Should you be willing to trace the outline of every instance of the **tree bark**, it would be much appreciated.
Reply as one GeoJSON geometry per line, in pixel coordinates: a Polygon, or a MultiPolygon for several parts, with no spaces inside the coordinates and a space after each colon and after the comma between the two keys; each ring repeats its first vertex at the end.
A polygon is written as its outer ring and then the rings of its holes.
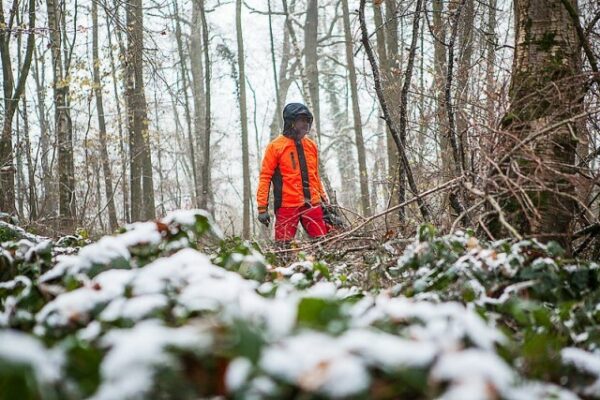
{"type": "MultiPolygon", "coordinates": [[[[399,53],[398,18],[397,14],[398,4],[397,0],[385,0],[385,23],[382,28],[384,33],[385,41],[386,57],[380,60],[380,67],[382,74],[382,85],[383,93],[389,105],[390,118],[397,124],[399,117],[399,108],[400,90],[402,83],[402,78],[398,72],[404,67],[399,53]]],[[[387,133],[388,177],[390,189],[390,197],[389,206],[392,207],[403,202],[405,198],[405,172],[401,161],[398,155],[398,149],[388,126],[387,133]]],[[[401,208],[398,213],[391,217],[393,223],[404,219],[404,208],[401,208]]],[[[378,54],[383,50],[379,50],[378,44],[378,54]]]]}
{"type": "MultiPolygon", "coordinates": [[[[129,195],[129,186],[127,176],[127,155],[124,142],[123,122],[119,92],[117,84],[118,81],[114,57],[112,47],[112,33],[110,29],[110,20],[106,14],[107,35],[110,52],[109,52],[111,67],[111,75],[113,83],[113,91],[115,99],[117,115],[117,124],[119,136],[119,149],[121,164],[121,188],[123,199],[123,204],[124,222],[131,223],[129,195]]],[[[122,52],[122,44],[119,42],[120,54],[124,57],[126,56],[122,52]]],[[[118,9],[114,12],[118,15],[118,9]]]]}
{"type": "Polygon", "coordinates": [[[95,0],[92,4],[92,13],[93,35],[92,41],[94,88],[96,99],[97,113],[99,132],[100,156],[104,178],[105,194],[108,207],[109,225],[109,230],[114,231],[117,227],[117,220],[112,180],[112,175],[109,157],[107,147],[107,134],[102,92],[103,88],[100,76],[100,65],[98,31],[98,6],[95,0]]]}
{"type": "Polygon", "coordinates": [[[37,47],[34,46],[34,62],[33,75],[35,83],[36,92],[38,117],[40,129],[40,160],[42,171],[43,200],[39,209],[39,215],[43,217],[56,215],[57,205],[57,191],[53,189],[55,188],[54,175],[52,169],[52,164],[49,159],[49,155],[54,148],[50,146],[50,134],[48,127],[45,104],[46,93],[44,57],[38,57],[37,47]],[[40,68],[37,59],[41,59],[42,63],[40,68]]]}
{"type": "MultiPolygon", "coordinates": [[[[469,127],[468,122],[469,77],[473,52],[473,31],[475,20],[475,11],[474,0],[464,0],[464,9],[460,18],[455,22],[459,24],[458,31],[458,37],[459,53],[456,77],[456,103],[455,107],[456,117],[456,128],[458,140],[460,159],[463,170],[468,170],[469,161],[468,154],[468,148],[469,138],[468,131],[469,127]]],[[[454,4],[459,3],[457,0],[454,4]]]]}
{"type": "MultiPolygon", "coordinates": [[[[340,104],[340,91],[336,85],[334,70],[324,72],[324,86],[327,95],[326,98],[329,104],[331,111],[335,133],[335,145],[338,161],[338,169],[342,184],[341,184],[339,200],[342,205],[351,209],[355,209],[359,207],[357,196],[357,185],[356,166],[355,147],[350,134],[348,126],[348,113],[343,110],[340,104]]],[[[345,80],[343,85],[346,86],[345,80]]]]}
{"type": "Polygon", "coordinates": [[[181,24],[177,2],[176,0],[173,4],[174,4],[176,42],[179,56],[179,64],[181,77],[183,88],[182,88],[184,100],[183,102],[185,113],[188,142],[188,153],[192,167],[192,176],[193,182],[192,195],[194,207],[198,207],[200,193],[200,189],[197,174],[196,164],[197,165],[195,148],[194,133],[192,130],[192,121],[188,93],[188,88],[189,84],[188,80],[187,59],[183,44],[181,24]]]}
{"type": "MultiPolygon", "coordinates": [[[[34,46],[34,34],[28,35],[25,58],[20,69],[16,85],[12,70],[9,43],[11,36],[8,32],[13,19],[14,14],[18,12],[18,2],[14,0],[8,22],[5,18],[3,4],[0,4],[0,23],[9,29],[0,29],[0,57],[2,62],[4,105],[4,117],[0,142],[0,211],[15,213],[15,197],[13,155],[12,144],[12,121],[18,106],[19,100],[24,91],[26,80],[31,64],[34,46]]],[[[35,29],[35,0],[29,0],[29,29],[35,29]]]]}
{"type": "Polygon", "coordinates": [[[304,48],[306,76],[308,83],[308,87],[312,103],[312,111],[314,118],[314,125],[318,134],[317,138],[320,138],[320,111],[319,80],[318,57],[317,51],[318,45],[318,0],[307,0],[306,18],[304,28],[304,48]]]}
{"type": "Polygon", "coordinates": [[[203,42],[203,48],[205,72],[204,74],[205,80],[204,86],[205,92],[205,109],[204,114],[205,120],[204,127],[205,129],[204,138],[201,177],[202,185],[202,195],[200,205],[203,208],[208,209],[210,200],[212,196],[212,187],[210,165],[210,151],[211,129],[211,83],[210,44],[208,32],[208,25],[206,17],[205,4],[205,0],[195,0],[200,2],[199,6],[202,30],[203,42]]]}
{"type": "Polygon", "coordinates": [[[494,71],[496,62],[496,48],[497,36],[495,31],[497,22],[496,21],[496,12],[497,0],[489,0],[488,9],[488,19],[486,37],[486,105],[487,123],[490,128],[495,127],[496,115],[495,106],[496,96],[494,71]]]}
{"type": "Polygon", "coordinates": [[[24,132],[25,148],[27,162],[28,184],[28,192],[29,214],[29,221],[35,221],[38,217],[38,200],[35,179],[35,168],[31,154],[32,154],[32,149],[30,137],[30,130],[28,120],[28,108],[25,93],[23,99],[24,132]]]}
{"type": "MultiPolygon", "coordinates": [[[[276,103],[276,108],[270,126],[270,140],[274,139],[277,135],[281,134],[282,128],[282,105],[286,98],[290,86],[293,81],[293,75],[298,61],[290,66],[289,65],[291,56],[290,37],[287,25],[285,23],[283,29],[284,31],[282,43],[282,56],[279,67],[278,81],[276,85],[278,88],[276,103]]],[[[293,12],[295,7],[295,1],[291,1],[289,5],[289,12],[293,12]]]]}
{"type": "Polygon", "coordinates": [[[241,0],[236,0],[236,24],[238,60],[239,81],[239,100],[241,129],[243,182],[243,224],[242,237],[247,240],[250,236],[250,214],[251,202],[250,175],[249,156],[248,129],[247,112],[246,89],[245,64],[241,8],[241,0]]]}
{"type": "MultiPolygon", "coordinates": [[[[271,126],[271,138],[274,138],[278,134],[279,128],[279,115],[281,115],[281,109],[280,86],[277,71],[277,67],[275,55],[274,38],[273,32],[272,11],[271,0],[267,0],[268,11],[269,29],[270,48],[273,73],[273,79],[275,91],[275,117],[271,126]]],[[[289,45],[287,51],[285,47],[288,40],[285,40],[286,32],[284,33],[284,50],[282,58],[282,64],[284,59],[289,53],[289,45]]],[[[287,68],[287,60],[285,67],[287,68]]]]}
{"type": "MultiPolygon", "coordinates": [[[[501,124],[507,133],[502,138],[500,166],[511,184],[500,186],[510,194],[501,197],[499,202],[509,224],[522,234],[537,237],[542,240],[556,240],[569,250],[575,203],[573,199],[574,188],[573,183],[576,140],[578,127],[573,118],[582,112],[585,92],[585,82],[581,75],[581,46],[573,20],[561,0],[515,0],[515,51],[510,92],[511,105],[501,124]],[[537,133],[546,129],[544,136],[537,133]]],[[[491,227],[496,234],[504,230],[497,218],[491,227]]],[[[570,4],[577,10],[577,0],[571,0],[570,4]]],[[[500,178],[499,183],[508,181],[500,178]]]]}
{"type": "MultiPolygon", "coordinates": [[[[432,21],[433,25],[432,30],[434,45],[434,83],[436,106],[436,123],[439,128],[437,132],[439,147],[439,155],[441,162],[441,177],[443,181],[449,181],[454,175],[453,170],[452,153],[449,136],[448,119],[445,90],[446,86],[447,60],[446,37],[446,24],[443,18],[444,10],[444,0],[433,0],[432,5],[432,21]]],[[[448,193],[443,193],[443,210],[449,209],[449,204],[448,193]]]]}
{"type": "Polygon", "coordinates": [[[147,106],[144,90],[143,63],[143,12],[141,0],[134,0],[127,4],[127,61],[127,87],[130,146],[131,202],[131,217],[133,221],[155,219],[154,189],[153,184],[151,154],[149,140],[147,106]]]}
{"type": "MultiPolygon", "coordinates": [[[[417,0],[413,19],[411,43],[409,50],[408,58],[402,86],[400,94],[399,121],[398,125],[400,138],[404,149],[406,145],[408,133],[408,98],[411,82],[413,77],[414,65],[416,53],[423,0],[417,0]]],[[[400,190],[399,202],[402,203],[405,201],[405,197],[403,188],[404,184],[402,180],[399,184],[400,190]]],[[[402,176],[407,173],[403,170],[404,174],[402,176]]]]}
{"type": "Polygon", "coordinates": [[[74,176],[72,124],[68,97],[70,92],[70,77],[67,72],[68,61],[63,59],[63,37],[61,25],[58,5],[55,0],[47,0],[49,35],[50,36],[52,61],[54,102],[55,110],[55,131],[58,149],[58,172],[60,229],[64,232],[72,232],[76,221],[75,181],[74,176]]]}
{"type": "Polygon", "coordinates": [[[206,121],[205,114],[206,110],[205,95],[205,76],[203,64],[202,41],[202,22],[200,14],[200,5],[198,1],[193,1],[192,6],[192,20],[189,55],[190,55],[190,67],[192,75],[192,86],[194,113],[193,121],[194,129],[194,138],[197,150],[196,163],[193,168],[201,173],[196,177],[196,185],[197,207],[206,207],[202,200],[204,196],[203,191],[204,178],[203,171],[203,161],[205,154],[204,145],[205,147],[206,121]]]}
{"type": "Polygon", "coordinates": [[[356,148],[357,146],[359,175],[361,206],[364,217],[370,216],[371,212],[370,206],[369,185],[365,146],[362,129],[362,122],[359,103],[357,84],[356,71],[354,62],[353,45],[351,30],[348,4],[348,0],[341,0],[342,5],[346,55],[346,59],[349,77],[351,93],[354,125],[356,148]]]}

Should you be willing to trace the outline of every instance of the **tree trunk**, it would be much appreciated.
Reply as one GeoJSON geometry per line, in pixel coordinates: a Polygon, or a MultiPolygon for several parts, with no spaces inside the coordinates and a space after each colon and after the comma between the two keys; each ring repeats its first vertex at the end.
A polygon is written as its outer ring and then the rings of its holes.
{"type": "MultiPolygon", "coordinates": [[[[445,103],[448,121],[448,138],[452,154],[453,166],[452,170],[455,177],[462,176],[466,168],[462,143],[457,133],[457,129],[455,108],[452,100],[453,92],[452,88],[454,75],[456,42],[458,35],[461,19],[467,0],[458,0],[451,4],[452,26],[451,34],[447,44],[448,49],[447,66],[445,86],[445,103]]],[[[466,196],[464,190],[450,192],[448,196],[449,202],[456,216],[462,216],[468,225],[470,217],[467,215],[466,196]]]]}
{"type": "Polygon", "coordinates": [[[486,37],[486,105],[487,123],[489,128],[494,128],[496,124],[496,118],[495,103],[497,99],[495,87],[495,79],[494,72],[496,61],[496,48],[497,36],[495,32],[497,22],[496,21],[496,12],[497,0],[489,0],[488,9],[488,19],[486,37]]]}
{"type": "MultiPolygon", "coordinates": [[[[271,126],[271,138],[274,138],[279,132],[279,115],[281,115],[281,109],[280,86],[278,78],[276,61],[275,57],[274,38],[273,32],[272,13],[271,0],[267,0],[268,11],[270,48],[275,91],[275,117],[271,126]]],[[[282,57],[282,64],[284,59],[289,53],[289,47],[286,51],[285,46],[288,41],[285,38],[287,31],[284,35],[284,49],[282,57]]],[[[285,67],[287,68],[287,60],[285,67]]],[[[284,30],[285,32],[285,25],[284,30]]]]}
{"type": "MultiPolygon", "coordinates": [[[[304,67],[301,62],[302,54],[297,39],[293,24],[290,10],[288,9],[287,0],[282,0],[283,9],[286,16],[286,26],[291,42],[292,49],[298,63],[303,95],[306,105],[310,110],[314,109],[313,104],[313,100],[311,95],[310,84],[304,67]]],[[[318,142],[320,143],[320,131],[316,132],[318,142]]],[[[323,177],[324,182],[327,187],[329,185],[325,175],[323,177]]]]}
{"type": "Polygon", "coordinates": [[[15,190],[17,209],[17,217],[20,219],[24,217],[24,180],[23,165],[22,146],[21,137],[22,133],[21,124],[21,114],[18,108],[15,117],[15,140],[16,138],[15,148],[16,172],[15,170],[16,175],[15,190]]]}
{"type": "MultiPolygon", "coordinates": [[[[455,108],[456,116],[456,128],[458,139],[460,158],[463,170],[468,170],[469,161],[468,158],[468,144],[469,140],[468,131],[469,126],[467,121],[469,113],[468,107],[469,91],[469,75],[471,66],[473,50],[473,31],[475,20],[475,13],[474,0],[464,0],[464,8],[461,14],[461,18],[455,22],[459,23],[458,33],[459,55],[459,59],[457,68],[456,91],[456,104],[455,108]]],[[[453,4],[456,4],[463,0],[458,0],[453,4]]]]}
{"type": "MultiPolygon", "coordinates": [[[[396,21],[391,21],[387,24],[384,23],[382,9],[383,3],[377,5],[374,1],[373,6],[376,38],[377,52],[379,60],[380,73],[382,78],[382,84],[387,101],[392,102],[388,92],[392,81],[391,76],[386,44],[386,33],[393,41],[395,36],[394,32],[388,32],[396,26],[396,21]]],[[[385,171],[384,181],[386,182],[387,192],[386,206],[391,207],[398,204],[398,181],[397,177],[399,164],[398,152],[389,128],[386,124],[385,131],[385,135],[386,145],[384,150],[387,160],[385,171]]],[[[390,224],[396,225],[400,216],[396,213],[391,213],[385,216],[386,231],[390,231],[390,224]]]]}
{"type": "Polygon", "coordinates": [[[200,5],[198,1],[192,1],[192,21],[189,52],[192,77],[192,87],[194,111],[193,123],[194,129],[194,137],[198,154],[196,157],[196,164],[192,166],[196,170],[200,171],[200,177],[196,177],[196,184],[197,206],[202,207],[203,190],[202,185],[204,184],[203,171],[203,161],[205,153],[204,147],[205,143],[204,136],[206,132],[205,121],[206,104],[205,103],[205,77],[203,64],[202,41],[202,22],[200,14],[200,5]]]}
{"type": "MultiPolygon", "coordinates": [[[[389,102],[390,112],[390,116],[397,125],[399,117],[398,113],[399,111],[400,88],[402,84],[402,78],[396,73],[404,67],[399,52],[398,23],[397,11],[398,5],[396,0],[385,0],[385,24],[382,20],[382,27],[385,39],[382,43],[386,43],[384,49],[379,49],[378,43],[378,52],[380,55],[385,48],[387,56],[380,62],[383,78],[382,84],[385,98],[389,102]]],[[[386,127],[387,135],[388,179],[390,190],[390,196],[389,207],[399,204],[405,197],[405,172],[398,154],[398,150],[396,144],[388,127],[386,127]]],[[[398,213],[386,219],[394,223],[404,219],[404,211],[402,208],[398,213]]]]}
{"type": "MultiPolygon", "coordinates": [[[[400,95],[399,120],[398,128],[403,147],[406,149],[407,138],[408,134],[408,97],[414,69],[414,62],[416,54],[419,30],[423,0],[417,0],[413,19],[411,43],[409,50],[408,58],[400,95]]],[[[405,202],[404,187],[404,177],[407,173],[406,169],[400,176],[401,180],[399,178],[399,203],[405,202]]],[[[412,194],[417,195],[416,191],[411,188],[413,192],[412,194]]]]}
{"type": "Polygon", "coordinates": [[[247,240],[250,236],[250,213],[251,201],[249,154],[248,129],[246,95],[245,65],[241,9],[241,0],[236,0],[236,21],[237,43],[238,56],[239,86],[239,97],[240,117],[242,140],[242,158],[243,180],[243,224],[242,237],[247,240]]]}
{"type": "Polygon", "coordinates": [[[34,46],[34,62],[33,75],[35,83],[37,102],[38,117],[40,130],[40,137],[39,141],[41,157],[43,197],[39,213],[43,217],[50,215],[55,217],[57,206],[57,192],[54,188],[54,178],[52,170],[52,164],[49,160],[49,155],[54,146],[50,147],[50,140],[51,136],[48,131],[48,127],[45,104],[46,93],[44,57],[38,57],[37,47],[34,46]],[[37,59],[41,59],[42,63],[40,68],[37,59]]]}
{"type": "MultiPolygon", "coordinates": [[[[110,29],[110,21],[107,13],[106,17],[107,33],[109,48],[109,53],[111,65],[111,75],[113,83],[113,91],[115,99],[117,115],[117,122],[119,137],[119,149],[121,164],[121,187],[123,198],[123,202],[124,222],[131,223],[129,196],[129,188],[127,176],[127,156],[124,142],[123,121],[121,108],[121,104],[117,82],[118,82],[114,57],[112,47],[112,33],[110,29]]],[[[120,50],[120,54],[124,57],[125,55],[120,50]]],[[[119,49],[123,47],[119,42],[119,49]]],[[[118,9],[114,12],[118,15],[118,9]]]]}
{"type": "MultiPolygon", "coordinates": [[[[542,240],[556,240],[569,250],[574,209],[573,192],[573,181],[577,127],[575,116],[581,113],[585,87],[581,72],[581,47],[572,18],[561,0],[515,0],[515,51],[510,92],[510,107],[502,122],[502,127],[508,132],[502,137],[504,148],[497,154],[504,154],[500,161],[500,166],[510,181],[510,187],[503,184],[510,194],[499,199],[508,222],[517,232],[537,237],[542,240]]],[[[492,225],[493,231],[497,233],[502,230],[500,221],[496,220],[492,225]]],[[[577,0],[571,0],[570,4],[577,10],[577,0]]],[[[498,183],[506,181],[499,178],[498,183]]]]}
{"type": "Polygon", "coordinates": [[[174,2],[175,27],[177,47],[180,60],[179,61],[180,70],[183,87],[183,102],[185,113],[188,142],[188,153],[192,167],[192,174],[193,184],[192,195],[194,207],[198,207],[200,195],[200,190],[197,175],[197,165],[195,149],[194,134],[192,130],[192,124],[188,93],[189,82],[188,81],[187,58],[184,50],[181,25],[177,1],[174,2]]]}
{"type": "Polygon", "coordinates": [[[362,122],[360,110],[358,94],[356,73],[354,61],[353,47],[348,4],[348,0],[341,0],[343,12],[343,18],[346,53],[346,59],[349,75],[352,103],[355,137],[358,155],[359,176],[361,204],[363,215],[367,217],[371,215],[370,205],[368,173],[366,162],[366,154],[362,128],[362,122]]]}
{"type": "Polygon", "coordinates": [[[310,93],[310,97],[312,101],[312,111],[314,118],[314,125],[318,134],[317,136],[320,140],[320,110],[319,87],[318,57],[317,53],[318,43],[318,0],[307,0],[307,6],[306,17],[304,29],[304,48],[306,76],[308,83],[308,88],[310,93]]]}
{"type": "Polygon", "coordinates": [[[74,175],[72,125],[68,96],[70,92],[70,76],[66,74],[62,51],[63,41],[58,5],[54,0],[47,0],[49,35],[50,36],[52,61],[54,102],[55,110],[55,132],[57,140],[58,152],[59,211],[60,229],[64,232],[72,232],[76,221],[75,182],[74,175]]]}
{"type": "MultiPolygon", "coordinates": [[[[394,139],[402,165],[406,173],[407,181],[419,207],[421,214],[427,223],[430,219],[431,212],[424,199],[419,195],[419,191],[415,181],[399,128],[391,117],[388,105],[382,89],[381,78],[373,49],[370,43],[369,36],[365,16],[365,10],[366,0],[361,0],[359,6],[359,19],[361,35],[361,41],[364,47],[367,58],[370,64],[373,75],[376,93],[385,119],[394,139]]],[[[422,2],[419,0],[416,7],[415,16],[413,20],[413,38],[418,32],[420,13],[422,2]]],[[[409,62],[407,67],[406,76],[410,78],[411,64],[412,62],[409,57],[409,62]]],[[[411,82],[404,82],[407,87],[411,82]]],[[[411,48],[416,47],[413,44],[411,48]]]]}
{"type": "MultiPolygon", "coordinates": [[[[448,119],[445,90],[446,86],[447,59],[446,42],[446,24],[443,18],[444,10],[444,0],[433,0],[432,9],[432,14],[434,42],[434,84],[436,104],[436,124],[438,127],[437,134],[439,146],[439,154],[441,161],[441,181],[449,181],[454,175],[453,171],[452,154],[449,137],[448,119]]],[[[449,201],[447,193],[443,193],[443,210],[449,209],[449,201]]]]}
{"type": "Polygon", "coordinates": [[[29,214],[29,221],[35,221],[38,217],[38,213],[37,194],[35,180],[35,166],[34,166],[31,154],[31,149],[30,132],[28,120],[28,110],[26,97],[24,93],[23,98],[24,133],[25,149],[27,162],[28,184],[28,192],[29,214]]]}
{"type": "MultiPolygon", "coordinates": [[[[18,106],[19,100],[25,89],[25,83],[31,64],[34,46],[34,35],[28,35],[25,58],[20,70],[16,86],[11,64],[11,57],[9,43],[11,37],[7,29],[0,29],[0,57],[2,62],[4,105],[4,117],[0,142],[0,211],[15,213],[15,196],[12,139],[12,121],[18,106]]],[[[4,6],[0,3],[0,24],[7,26],[12,23],[14,13],[18,12],[18,1],[14,1],[9,20],[5,20],[4,6]]],[[[29,17],[29,29],[35,29],[35,0],[30,0],[28,9],[29,17]]]]}
{"type": "Polygon", "coordinates": [[[141,178],[142,172],[142,162],[141,155],[142,149],[141,128],[138,122],[139,106],[137,103],[135,75],[135,67],[134,63],[136,48],[142,44],[136,44],[134,33],[136,23],[135,18],[134,1],[126,5],[127,40],[126,69],[126,91],[129,143],[130,180],[131,218],[132,222],[139,221],[143,218],[143,203],[141,178]]]}
{"type": "MultiPolygon", "coordinates": [[[[161,135],[159,134],[157,137],[156,142],[154,148],[156,149],[158,160],[158,165],[157,169],[159,182],[158,187],[159,194],[159,198],[160,204],[156,207],[160,210],[159,213],[159,217],[164,217],[166,213],[165,205],[164,192],[164,185],[165,181],[163,173],[162,156],[162,150],[161,135]]],[[[155,131],[160,132],[160,124],[158,95],[158,91],[154,90],[154,119],[155,131]]],[[[192,198],[194,197],[192,194],[192,198]]]]}
{"type": "Polygon", "coordinates": [[[331,112],[335,134],[335,145],[338,161],[338,168],[341,180],[341,187],[339,199],[341,204],[346,207],[351,209],[355,209],[359,206],[357,199],[357,183],[356,168],[355,147],[348,128],[348,114],[340,107],[340,90],[336,87],[334,70],[324,73],[324,83],[328,101],[331,112]]]}
{"type": "Polygon", "coordinates": [[[210,165],[210,151],[211,129],[211,81],[210,42],[208,32],[208,25],[206,17],[205,0],[195,0],[199,2],[199,7],[202,30],[204,63],[205,69],[204,73],[205,81],[204,85],[205,93],[204,130],[205,128],[204,137],[201,175],[202,189],[202,193],[200,206],[205,209],[209,209],[209,204],[212,197],[212,189],[210,165]]]}
{"type": "Polygon", "coordinates": [[[134,0],[127,4],[127,35],[128,43],[127,86],[130,141],[131,201],[131,216],[133,221],[155,219],[155,210],[150,141],[148,128],[147,105],[144,90],[143,63],[143,12],[141,0],[134,0]]]}
{"type": "MultiPolygon", "coordinates": [[[[293,75],[298,61],[291,66],[289,66],[291,56],[290,39],[289,31],[285,23],[283,29],[284,31],[282,45],[282,57],[280,61],[278,80],[277,85],[278,89],[278,97],[276,101],[276,108],[270,126],[270,139],[273,139],[282,132],[282,105],[286,98],[290,86],[293,81],[293,75]]],[[[295,1],[291,1],[289,5],[289,12],[293,12],[295,8],[295,1]]]]}
{"type": "Polygon", "coordinates": [[[93,35],[92,41],[93,63],[94,89],[96,100],[98,124],[99,128],[100,156],[104,178],[105,194],[108,207],[109,221],[109,228],[112,233],[117,227],[117,221],[113,190],[111,166],[108,154],[107,145],[107,135],[102,92],[103,88],[100,76],[100,60],[99,56],[98,25],[98,7],[96,2],[92,2],[92,13],[93,35]]]}
{"type": "Polygon", "coordinates": [[[141,129],[142,143],[142,186],[144,210],[144,219],[148,220],[156,218],[154,189],[153,180],[153,167],[151,153],[151,141],[149,133],[149,126],[148,109],[145,94],[145,88],[143,72],[143,13],[142,0],[136,0],[135,15],[137,22],[135,25],[135,32],[136,42],[140,44],[138,50],[135,54],[135,64],[136,94],[139,106],[139,125],[141,129]]]}

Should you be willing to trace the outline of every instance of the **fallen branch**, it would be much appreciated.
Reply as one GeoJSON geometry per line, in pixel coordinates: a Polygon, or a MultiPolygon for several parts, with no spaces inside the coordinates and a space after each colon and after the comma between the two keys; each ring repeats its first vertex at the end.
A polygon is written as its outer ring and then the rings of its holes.
{"type": "Polygon", "coordinates": [[[574,233],[572,237],[577,238],[588,235],[594,235],[600,232],[600,223],[594,223],[590,225],[589,225],[574,233]]]}
{"type": "Polygon", "coordinates": [[[394,206],[388,209],[366,219],[355,227],[347,231],[341,233],[335,236],[325,238],[314,242],[310,245],[293,249],[284,249],[270,252],[274,254],[278,254],[301,251],[306,250],[329,243],[334,243],[349,236],[376,219],[398,210],[412,203],[422,201],[422,198],[449,188],[456,186],[465,176],[460,176],[444,183],[434,188],[424,192],[400,204],[394,206]]]}

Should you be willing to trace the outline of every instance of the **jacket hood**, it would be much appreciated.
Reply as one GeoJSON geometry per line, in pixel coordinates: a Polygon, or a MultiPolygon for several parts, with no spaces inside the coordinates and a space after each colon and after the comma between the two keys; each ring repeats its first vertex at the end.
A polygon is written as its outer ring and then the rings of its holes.
{"type": "Polygon", "coordinates": [[[299,103],[289,103],[284,107],[283,112],[284,128],[282,133],[286,136],[293,136],[293,124],[297,117],[301,115],[305,115],[309,118],[311,125],[313,120],[313,116],[309,109],[303,104],[299,103]]]}

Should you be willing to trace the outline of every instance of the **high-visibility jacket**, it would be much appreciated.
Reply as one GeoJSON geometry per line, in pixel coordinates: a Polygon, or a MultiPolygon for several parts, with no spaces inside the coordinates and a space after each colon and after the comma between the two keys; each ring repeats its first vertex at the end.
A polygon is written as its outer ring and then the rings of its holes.
{"type": "Polygon", "coordinates": [[[273,182],[274,204],[275,211],[281,207],[299,207],[307,204],[316,205],[327,198],[319,174],[318,150],[316,143],[307,137],[297,141],[284,135],[280,135],[269,143],[265,151],[262,164],[257,192],[257,204],[260,213],[267,210],[270,183],[273,182]]]}

